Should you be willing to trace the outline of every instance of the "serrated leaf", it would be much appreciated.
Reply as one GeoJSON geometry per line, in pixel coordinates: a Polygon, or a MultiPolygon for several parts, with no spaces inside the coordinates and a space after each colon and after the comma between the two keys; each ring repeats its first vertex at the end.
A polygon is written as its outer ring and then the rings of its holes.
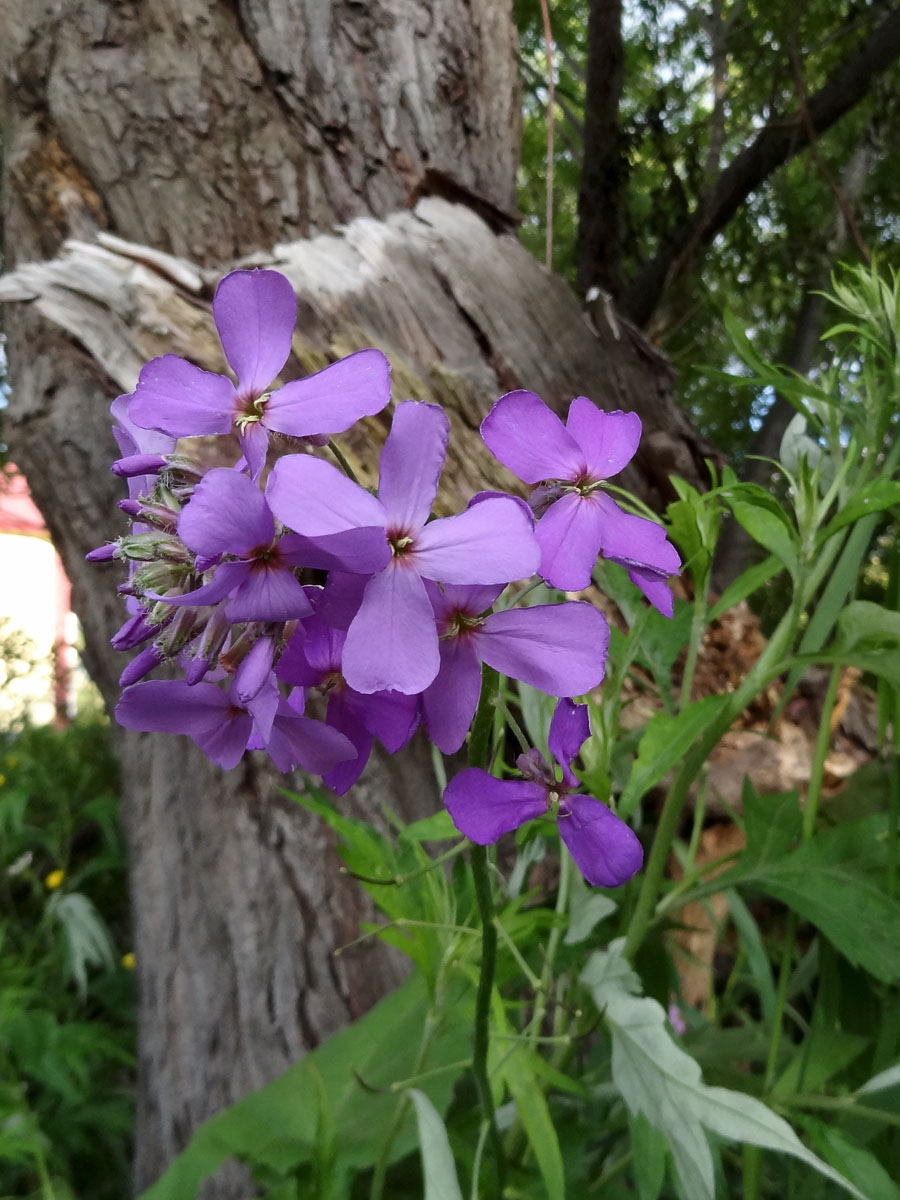
{"type": "Polygon", "coordinates": [[[644,795],[663,778],[674,765],[680,762],[691,746],[717,715],[723,703],[722,697],[708,696],[687,705],[675,717],[661,712],[652,717],[640,741],[637,758],[633,766],[618,806],[619,817],[626,819],[634,812],[644,795]]]}
{"type": "Polygon", "coordinates": [[[857,1188],[803,1145],[790,1125],[756,1098],[728,1089],[704,1085],[699,1064],[673,1041],[666,1028],[664,1009],[653,999],[633,995],[630,975],[607,960],[622,957],[618,949],[593,954],[582,976],[612,1033],[612,1077],[632,1115],[640,1113],[667,1139],[684,1193],[693,1200],[714,1200],[714,1174],[712,1154],[704,1130],[708,1130],[729,1141],[736,1141],[786,1153],[805,1162],[861,1200],[866,1200],[857,1188]]]}
{"type": "Polygon", "coordinates": [[[424,1200],[463,1200],[446,1129],[440,1115],[426,1095],[418,1089],[410,1089],[409,1094],[415,1107],[423,1168],[424,1186],[424,1200]]]}

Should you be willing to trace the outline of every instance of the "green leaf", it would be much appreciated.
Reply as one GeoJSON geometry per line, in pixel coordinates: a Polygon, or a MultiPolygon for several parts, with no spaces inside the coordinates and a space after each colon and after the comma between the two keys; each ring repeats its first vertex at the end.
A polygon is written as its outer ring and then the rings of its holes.
{"type": "Polygon", "coordinates": [[[708,696],[687,705],[674,717],[661,712],[652,717],[641,739],[637,757],[618,805],[618,815],[625,820],[634,812],[644,795],[663,778],[668,771],[681,760],[699,736],[716,717],[723,703],[721,697],[708,696]]]}
{"type": "Polygon", "coordinates": [[[565,1200],[566,1194],[563,1160],[555,1128],[532,1062],[533,1053],[523,1046],[519,1046],[508,1055],[502,1069],[509,1090],[516,1104],[518,1114],[536,1158],[547,1200],[565,1200]]]}
{"type": "Polygon", "coordinates": [[[775,556],[770,556],[763,561],[744,570],[739,577],[730,584],[720,598],[712,607],[707,620],[713,621],[755,592],[784,568],[775,556]]]}
{"type": "Polygon", "coordinates": [[[713,1157],[704,1130],[708,1130],[729,1141],[742,1142],[785,1153],[802,1160],[861,1200],[864,1195],[803,1145],[789,1124],[758,1100],[742,1093],[703,1084],[699,1064],[673,1041],[667,1030],[664,1009],[654,1000],[634,994],[635,977],[626,964],[625,970],[610,960],[621,959],[621,940],[608,951],[593,953],[581,977],[612,1032],[612,1077],[632,1115],[640,1114],[667,1139],[683,1191],[692,1200],[715,1200],[713,1157]]]}
{"type": "Polygon", "coordinates": [[[770,963],[757,924],[750,911],[744,903],[736,889],[726,889],[724,894],[728,903],[731,917],[741,939],[747,958],[748,964],[756,986],[764,1019],[770,1028],[775,1016],[776,998],[775,986],[770,963]]]}
{"type": "Polygon", "coordinates": [[[814,1024],[799,1047],[776,1083],[772,1095],[779,1099],[801,1092],[812,1093],[819,1091],[826,1083],[858,1057],[872,1043],[870,1038],[837,1029],[818,1028],[814,1024]]]}
{"type": "Polygon", "coordinates": [[[850,962],[863,967],[882,982],[891,983],[900,980],[900,904],[879,887],[879,875],[872,862],[884,854],[876,838],[876,830],[884,825],[880,818],[866,818],[821,834],[779,860],[757,863],[741,860],[733,870],[723,874],[717,881],[722,889],[742,881],[787,904],[806,919],[812,922],[850,962]]]}
{"type": "MultiPolygon", "coordinates": [[[[337,1145],[336,1173],[373,1164],[397,1103],[392,1097],[367,1091],[359,1081],[379,1090],[423,1070],[427,1071],[463,1061],[470,1050],[471,1013],[460,998],[448,1004],[445,1017],[422,1062],[417,1063],[419,1037],[410,1037],[410,1031],[424,1028],[429,1000],[425,978],[419,971],[356,1022],[323,1043],[271,1083],[206,1121],[158,1182],[143,1194],[142,1200],[193,1200],[202,1181],[231,1157],[287,1175],[301,1164],[315,1162],[317,1137],[332,1119],[320,1117],[319,1090],[314,1072],[319,1075],[330,1102],[337,1145]]],[[[445,1071],[421,1084],[438,1112],[446,1111],[459,1071],[445,1071]]],[[[391,1162],[405,1155],[416,1145],[411,1119],[404,1124],[394,1142],[391,1162]]]]}
{"type": "Polygon", "coordinates": [[[837,637],[833,648],[837,650],[860,650],[864,652],[891,648],[900,651],[900,613],[869,601],[860,600],[849,603],[842,612],[838,620],[837,637]]]}
{"type": "Polygon", "coordinates": [[[426,1095],[418,1089],[410,1089],[409,1094],[415,1107],[423,1168],[424,1186],[424,1200],[462,1200],[462,1195],[446,1130],[440,1115],[426,1095]]]}
{"type": "Polygon", "coordinates": [[[785,514],[764,489],[744,483],[724,495],[736,519],[754,540],[776,558],[796,577],[798,567],[798,551],[796,535],[785,514]]]}
{"type": "Polygon", "coordinates": [[[664,1183],[667,1157],[667,1143],[662,1134],[652,1127],[641,1113],[634,1116],[629,1114],[629,1135],[632,1153],[632,1166],[640,1200],[658,1200],[664,1183]]]}
{"type": "Polygon", "coordinates": [[[745,778],[742,790],[742,804],[747,847],[741,862],[751,861],[761,863],[781,860],[787,854],[798,839],[802,828],[802,816],[797,792],[769,795],[761,795],[756,792],[749,778],[745,778]]]}
{"type": "Polygon", "coordinates": [[[875,1075],[858,1089],[857,1095],[870,1094],[889,1089],[900,1085],[900,1062],[875,1075]]]}
{"type": "Polygon", "coordinates": [[[900,1186],[893,1180],[872,1152],[855,1141],[846,1131],[810,1117],[802,1117],[804,1128],[824,1158],[843,1175],[852,1181],[869,1200],[900,1200],[900,1186]]]}
{"type": "Polygon", "coordinates": [[[820,532],[818,538],[820,546],[841,529],[867,515],[881,511],[900,503],[900,482],[878,479],[869,484],[852,497],[820,532]]]}
{"type": "Polygon", "coordinates": [[[618,907],[617,902],[610,897],[600,893],[589,890],[579,875],[573,877],[570,898],[569,924],[564,940],[565,944],[572,945],[585,941],[596,925],[614,912],[618,907]]]}

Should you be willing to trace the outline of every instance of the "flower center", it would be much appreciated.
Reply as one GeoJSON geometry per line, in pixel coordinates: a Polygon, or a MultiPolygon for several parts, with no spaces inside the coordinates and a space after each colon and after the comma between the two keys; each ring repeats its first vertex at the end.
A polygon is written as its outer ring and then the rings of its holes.
{"type": "Polygon", "coordinates": [[[486,618],[471,615],[463,611],[457,611],[451,616],[446,632],[441,636],[441,640],[453,638],[464,634],[483,625],[486,618]]]}
{"type": "Polygon", "coordinates": [[[243,401],[243,410],[235,418],[234,423],[240,432],[244,431],[248,425],[261,421],[265,406],[271,395],[267,392],[258,397],[249,397],[243,401]]]}
{"type": "Polygon", "coordinates": [[[407,534],[402,532],[389,532],[387,536],[391,551],[392,556],[397,557],[403,557],[408,556],[413,546],[413,538],[407,534]]]}

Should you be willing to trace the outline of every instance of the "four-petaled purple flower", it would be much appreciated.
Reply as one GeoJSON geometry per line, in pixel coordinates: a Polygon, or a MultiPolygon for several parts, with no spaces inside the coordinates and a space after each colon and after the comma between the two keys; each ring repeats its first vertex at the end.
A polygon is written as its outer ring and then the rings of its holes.
{"type": "Polygon", "coordinates": [[[539,518],[535,531],[543,553],[539,573],[550,584],[563,590],[582,590],[590,585],[592,568],[598,554],[625,567],[631,579],[659,611],[671,618],[674,602],[666,579],[680,570],[680,558],[659,524],[624,512],[602,488],[604,481],[620,472],[634,457],[641,435],[641,422],[636,413],[604,412],[584,396],[572,400],[565,426],[534,392],[520,390],[507,393],[496,402],[480,428],[484,442],[499,461],[524,482],[538,486],[529,499],[539,518]]]}
{"type": "Polygon", "coordinates": [[[432,586],[428,586],[437,620],[441,663],[438,675],[422,696],[423,717],[430,738],[445,753],[453,753],[462,746],[476,709],[480,690],[482,661],[507,676],[557,697],[584,694],[602,682],[610,637],[607,621],[601,612],[588,603],[576,602],[511,609],[484,615],[502,592],[502,584],[488,587],[432,586]]]}
{"type": "Polygon", "coordinates": [[[237,386],[226,376],[208,372],[182,358],[169,354],[153,360],[142,369],[130,408],[130,419],[137,425],[176,437],[227,433],[235,426],[251,476],[257,479],[265,462],[269,430],[300,438],[343,432],[361,418],[381,412],[390,399],[390,367],[385,355],[373,348],[359,351],[310,376],[268,391],[289,357],[298,304],[291,283],[280,273],[268,270],[234,271],[221,281],[213,299],[213,312],[225,357],[237,379],[237,386]]]}
{"type": "Polygon", "coordinates": [[[560,779],[535,748],[516,760],[523,780],[500,780],[478,768],[468,768],[456,776],[445,789],[444,802],[457,828],[473,842],[486,846],[530,820],[551,813],[557,815],[560,835],[588,883],[593,886],[616,887],[638,872],[643,860],[642,846],[631,828],[596,798],[572,793],[580,785],[570,766],[590,734],[588,707],[563,698],[556,707],[549,731],[549,748],[560,769],[560,779]]]}
{"type": "MultiPolygon", "coordinates": [[[[380,527],[391,555],[386,566],[368,579],[358,611],[350,623],[343,652],[343,675],[350,687],[361,693],[392,690],[418,695],[436,678],[440,665],[437,625],[424,580],[458,584],[500,584],[527,577],[537,569],[540,553],[529,516],[514,499],[502,496],[485,499],[454,516],[429,521],[445,456],[450,424],[441,407],[410,401],[398,405],[381,457],[377,499],[322,460],[300,454],[282,458],[274,467],[267,494],[273,512],[286,525],[328,548],[331,537],[359,528],[380,527]]],[[[349,569],[365,576],[371,569],[359,563],[349,569]]]]}

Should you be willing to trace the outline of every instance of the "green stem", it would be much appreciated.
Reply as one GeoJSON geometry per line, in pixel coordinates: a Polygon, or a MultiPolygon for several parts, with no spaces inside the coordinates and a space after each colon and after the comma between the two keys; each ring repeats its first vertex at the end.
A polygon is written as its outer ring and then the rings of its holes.
{"type": "Polygon", "coordinates": [[[345,474],[354,482],[358,484],[360,482],[349,462],[332,438],[331,438],[328,442],[328,447],[334,455],[345,474]]]}
{"type": "Polygon", "coordinates": [[[772,1028],[764,1080],[764,1089],[767,1093],[774,1084],[778,1063],[778,1055],[781,1039],[788,986],[792,968],[797,925],[797,915],[791,909],[788,914],[783,943],[772,1028]]]}
{"type": "Polygon", "coordinates": [[[691,700],[692,685],[702,639],[705,629],[708,604],[709,574],[707,570],[700,586],[695,579],[694,607],[687,655],[683,675],[680,700],[680,708],[684,708],[691,700]]]}
{"type": "Polygon", "coordinates": [[[489,1043],[489,1019],[497,952],[497,932],[493,917],[493,904],[486,846],[473,845],[470,854],[470,862],[482,926],[481,960],[477,992],[473,1038],[473,1072],[483,1116],[489,1127],[489,1135],[495,1156],[497,1177],[497,1195],[502,1196],[505,1180],[505,1165],[502,1144],[497,1126],[487,1067],[489,1043]]]}
{"type": "MultiPolygon", "coordinates": [[[[481,958],[474,1020],[472,1068],[482,1113],[495,1158],[498,1197],[502,1196],[505,1183],[505,1162],[502,1144],[496,1120],[487,1066],[490,1033],[489,1022],[497,954],[497,929],[495,923],[487,847],[473,844],[470,851],[470,861],[474,886],[482,927],[481,958]]],[[[498,673],[485,665],[483,669],[481,695],[469,739],[468,758],[470,766],[485,767],[489,753],[499,684],[498,673]]]]}
{"type": "Polygon", "coordinates": [[[802,831],[802,839],[805,843],[810,839],[814,831],[824,776],[826,758],[831,739],[831,719],[841,678],[841,666],[836,664],[832,668],[821,714],[807,795],[802,831]]]}
{"type": "MultiPolygon", "coordinates": [[[[561,920],[554,924],[549,935],[540,985],[536,998],[534,1013],[525,1034],[531,1038],[538,1038],[545,1017],[553,980],[553,967],[560,939],[562,935],[564,924],[561,920]]],[[[565,846],[560,844],[560,876],[556,899],[555,914],[559,917],[564,915],[568,909],[572,875],[572,859],[565,846]]]]}
{"type": "Polygon", "coordinates": [[[643,941],[652,918],[669,854],[683,808],[692,785],[711,752],[736,718],[753,698],[784,669],[784,657],[792,642],[799,619],[799,606],[795,594],[795,602],[782,619],[762,654],[740,687],[725,698],[717,716],[686,758],[666,797],[648,860],[640,893],[628,928],[624,950],[625,957],[632,960],[643,941]]]}
{"type": "Polygon", "coordinates": [[[761,1175],[761,1152],[759,1147],[747,1144],[743,1144],[742,1151],[743,1200],[758,1200],[761,1175]]]}

